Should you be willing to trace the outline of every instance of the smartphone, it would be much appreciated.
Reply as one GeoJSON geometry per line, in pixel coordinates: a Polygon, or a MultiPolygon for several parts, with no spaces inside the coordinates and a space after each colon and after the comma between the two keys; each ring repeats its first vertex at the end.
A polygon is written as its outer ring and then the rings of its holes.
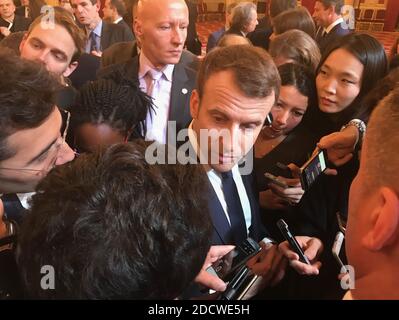
{"type": "Polygon", "coordinates": [[[277,223],[277,226],[284,237],[288,242],[291,248],[292,249],[298,254],[299,258],[300,261],[309,265],[310,265],[310,262],[304,253],[302,249],[299,244],[295,238],[291,233],[286,223],[283,219],[279,219],[277,223]]]}
{"type": "Polygon", "coordinates": [[[243,285],[245,284],[250,274],[250,269],[246,266],[244,264],[229,282],[227,286],[225,291],[220,294],[219,299],[220,300],[238,300],[238,297],[241,296],[241,292],[247,287],[243,285]]]}
{"type": "Polygon", "coordinates": [[[265,173],[264,174],[265,178],[271,183],[275,184],[285,189],[286,188],[288,188],[288,185],[286,183],[275,176],[272,174],[267,172],[265,173]]]}
{"type": "Polygon", "coordinates": [[[339,256],[343,242],[344,238],[344,234],[340,231],[338,231],[336,235],[334,243],[332,249],[332,253],[334,257],[338,263],[342,270],[343,267],[344,269],[345,271],[346,269],[346,273],[349,273],[348,269],[345,266],[339,256]]]}
{"type": "Polygon", "coordinates": [[[320,150],[317,154],[313,155],[300,169],[300,179],[303,190],[307,191],[320,175],[322,173],[326,170],[327,166],[327,155],[325,150],[320,150]]]}
{"type": "Polygon", "coordinates": [[[256,241],[251,238],[248,238],[225,255],[221,258],[216,261],[208,268],[207,267],[207,272],[217,276],[225,282],[230,281],[233,276],[235,271],[242,266],[251,258],[261,251],[261,247],[256,241]]]}
{"type": "Polygon", "coordinates": [[[241,287],[237,296],[236,300],[242,300],[245,296],[246,294],[252,286],[255,283],[259,276],[255,274],[249,274],[246,278],[241,287]]]}

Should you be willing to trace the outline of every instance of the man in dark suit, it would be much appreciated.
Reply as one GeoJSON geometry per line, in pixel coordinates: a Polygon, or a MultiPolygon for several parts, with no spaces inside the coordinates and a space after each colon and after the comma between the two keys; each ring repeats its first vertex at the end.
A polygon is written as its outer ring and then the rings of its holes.
{"type": "Polygon", "coordinates": [[[96,0],[71,0],[71,4],[76,18],[80,24],[84,26],[88,37],[85,50],[86,53],[91,53],[100,56],[102,51],[104,50],[114,43],[133,40],[133,34],[121,26],[116,24],[110,24],[103,21],[102,20],[99,15],[100,6],[100,2],[96,0]]]}
{"type": "Polygon", "coordinates": [[[30,20],[22,16],[16,15],[15,12],[16,8],[12,0],[0,0],[0,41],[5,37],[14,32],[25,31],[29,28],[30,20]]]}
{"type": "Polygon", "coordinates": [[[22,0],[21,3],[21,5],[16,8],[15,14],[26,18],[31,18],[30,14],[29,5],[29,0],[22,0]]]}
{"type": "MultiPolygon", "coordinates": [[[[193,55],[184,52],[183,48],[187,34],[188,18],[188,10],[184,0],[167,0],[163,1],[150,0],[138,3],[137,16],[134,27],[136,35],[140,44],[140,54],[127,62],[122,64],[110,66],[100,71],[99,76],[114,79],[118,81],[128,80],[138,83],[141,89],[152,97],[154,102],[154,109],[148,113],[146,123],[146,139],[155,140],[161,143],[167,143],[168,125],[176,124],[176,134],[169,131],[171,137],[175,137],[177,132],[181,129],[186,128],[191,120],[189,108],[190,95],[195,86],[196,72],[186,63],[193,55]]],[[[133,49],[129,51],[134,54],[133,50],[136,46],[132,43],[127,45],[133,49]]],[[[197,61],[194,57],[191,61],[197,61]]]]}
{"type": "MultiPolygon", "coordinates": [[[[278,72],[270,56],[262,49],[250,46],[229,46],[211,51],[202,63],[198,75],[198,88],[192,92],[190,107],[193,120],[189,127],[189,147],[205,169],[209,182],[208,204],[214,229],[212,240],[212,245],[238,245],[249,236],[259,242],[263,248],[262,252],[250,263],[254,272],[264,276],[266,282],[277,282],[284,276],[284,261],[279,253],[262,224],[259,213],[258,193],[254,190],[252,182],[252,164],[250,155],[254,143],[278,95],[280,83],[278,72]],[[237,164],[247,156],[245,165],[241,167],[237,164]]],[[[179,150],[185,149],[182,145],[179,150]]]]}
{"type": "Polygon", "coordinates": [[[129,34],[131,33],[133,38],[132,25],[129,26],[124,20],[123,17],[126,13],[126,9],[125,2],[122,0],[106,0],[104,4],[103,11],[103,18],[106,22],[116,24],[121,26],[127,31],[125,32],[129,34]]]}
{"type": "Polygon", "coordinates": [[[319,27],[316,34],[316,41],[318,44],[322,54],[325,52],[330,44],[336,42],[337,39],[351,32],[350,31],[347,25],[342,18],[341,11],[344,4],[344,0],[319,0],[315,2],[313,17],[316,23],[319,27]]]}
{"type": "Polygon", "coordinates": [[[208,38],[207,46],[206,51],[207,53],[216,46],[220,38],[222,37],[226,30],[230,28],[232,15],[232,11],[237,4],[238,3],[232,2],[226,8],[225,17],[226,25],[220,29],[210,34],[208,38]]]}

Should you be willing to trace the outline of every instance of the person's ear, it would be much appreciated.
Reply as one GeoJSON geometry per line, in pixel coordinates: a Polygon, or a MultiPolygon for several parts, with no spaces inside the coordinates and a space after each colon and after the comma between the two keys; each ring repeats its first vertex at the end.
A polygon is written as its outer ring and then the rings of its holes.
{"type": "Polygon", "coordinates": [[[141,38],[143,33],[142,22],[141,20],[140,20],[136,17],[133,22],[133,25],[134,33],[137,38],[141,38]]]}
{"type": "Polygon", "coordinates": [[[328,10],[328,15],[330,16],[334,14],[335,12],[335,7],[336,6],[332,5],[328,7],[327,12],[328,10]]]}
{"type": "Polygon", "coordinates": [[[100,12],[101,8],[101,2],[98,0],[97,0],[95,5],[96,7],[96,11],[99,12],[100,12]]]}
{"type": "Polygon", "coordinates": [[[199,107],[200,101],[199,95],[197,90],[193,90],[190,99],[190,110],[191,116],[193,119],[197,119],[199,111],[199,107]]]}
{"type": "Polygon", "coordinates": [[[392,189],[385,187],[381,187],[377,192],[376,198],[375,198],[371,215],[371,226],[368,232],[362,240],[364,246],[371,251],[378,251],[390,245],[395,242],[399,231],[399,200],[397,194],[392,189]]]}
{"type": "Polygon", "coordinates": [[[20,55],[25,44],[28,37],[28,32],[26,32],[23,37],[21,43],[20,41],[19,49],[20,55]]]}
{"type": "Polygon", "coordinates": [[[78,61],[73,61],[75,62],[70,63],[67,68],[64,72],[63,75],[65,77],[67,77],[76,69],[78,65],[78,61]]]}

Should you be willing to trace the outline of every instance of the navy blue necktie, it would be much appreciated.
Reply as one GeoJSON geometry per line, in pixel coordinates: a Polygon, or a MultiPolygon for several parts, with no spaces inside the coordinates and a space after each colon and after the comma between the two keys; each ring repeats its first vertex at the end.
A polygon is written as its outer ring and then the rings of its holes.
{"type": "Polygon", "coordinates": [[[20,225],[26,212],[26,211],[23,207],[17,195],[15,194],[5,194],[1,196],[1,198],[4,206],[5,218],[9,220],[12,220],[16,222],[20,225]]]}
{"type": "Polygon", "coordinates": [[[92,31],[90,34],[90,54],[93,51],[99,51],[99,47],[98,49],[96,41],[97,37],[96,34],[92,31]]]}
{"type": "Polygon", "coordinates": [[[233,244],[237,245],[241,244],[247,237],[247,230],[244,215],[236,185],[231,171],[221,173],[222,179],[222,187],[225,199],[227,205],[227,209],[230,220],[232,235],[232,237],[236,243],[233,244]]]}

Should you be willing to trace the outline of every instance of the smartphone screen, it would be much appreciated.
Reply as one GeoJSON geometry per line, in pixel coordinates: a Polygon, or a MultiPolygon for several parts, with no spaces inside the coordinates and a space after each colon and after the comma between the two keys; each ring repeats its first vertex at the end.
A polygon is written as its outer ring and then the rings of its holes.
{"type": "Polygon", "coordinates": [[[309,188],[316,180],[321,173],[325,171],[327,167],[326,162],[326,156],[324,150],[321,150],[321,151],[310,159],[309,160],[301,169],[301,180],[302,188],[305,190],[309,189],[309,188]]]}
{"type": "Polygon", "coordinates": [[[261,249],[258,243],[252,239],[248,237],[243,243],[236,247],[221,258],[212,264],[213,265],[206,270],[213,274],[215,274],[224,281],[228,281],[230,278],[239,267],[243,265],[252,257],[258,253],[261,249]]]}

